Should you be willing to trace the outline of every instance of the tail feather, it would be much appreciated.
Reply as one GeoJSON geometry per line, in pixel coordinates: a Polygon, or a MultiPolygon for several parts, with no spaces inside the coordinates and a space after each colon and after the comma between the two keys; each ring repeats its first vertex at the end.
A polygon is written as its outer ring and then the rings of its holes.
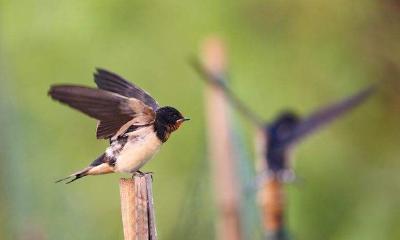
{"type": "Polygon", "coordinates": [[[57,180],[56,179],[55,183],[58,183],[71,178],[72,177],[74,176],[71,175],[57,180]]]}
{"type": "Polygon", "coordinates": [[[65,184],[68,184],[73,182],[87,175],[88,171],[93,167],[88,167],[82,170],[72,174],[66,177],[60,179],[54,182],[57,183],[61,182],[67,180],[68,180],[70,181],[65,182],[65,184]],[[72,177],[73,179],[71,179],[72,177]]]}

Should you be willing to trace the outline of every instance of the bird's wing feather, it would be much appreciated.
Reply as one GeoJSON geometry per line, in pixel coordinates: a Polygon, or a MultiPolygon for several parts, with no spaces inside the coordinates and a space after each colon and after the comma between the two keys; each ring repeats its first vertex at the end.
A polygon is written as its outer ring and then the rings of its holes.
{"type": "Polygon", "coordinates": [[[159,108],[159,104],[145,91],[131,82],[129,82],[116,74],[108,71],[104,69],[97,69],[97,72],[94,73],[95,82],[99,88],[108,91],[116,93],[129,98],[135,98],[143,102],[150,107],[155,111],[159,108]]]}
{"type": "Polygon", "coordinates": [[[120,128],[126,124],[126,121],[123,121],[119,119],[114,119],[116,120],[103,120],[98,122],[96,133],[96,137],[99,139],[103,139],[112,137],[113,136],[120,130],[120,128]]]}
{"type": "Polygon", "coordinates": [[[87,87],[71,85],[55,85],[50,88],[49,94],[53,99],[65,104],[82,112],[100,121],[97,128],[97,138],[108,138],[116,134],[122,126],[128,122],[132,121],[133,124],[147,124],[150,122],[154,121],[155,115],[154,111],[144,103],[134,98],[128,98],[115,93],[109,92],[104,90],[87,87]]]}
{"type": "Polygon", "coordinates": [[[375,90],[376,86],[374,85],[368,87],[353,95],[333,104],[320,109],[311,114],[310,116],[303,120],[297,127],[294,133],[290,139],[291,144],[295,143],[317,130],[323,126],[329,123],[348,112],[359,105],[367,99],[375,90]]]}
{"type": "Polygon", "coordinates": [[[226,83],[225,78],[227,77],[225,73],[216,74],[209,71],[201,64],[199,60],[195,58],[190,58],[190,62],[195,71],[197,71],[202,78],[208,84],[216,87],[220,89],[231,103],[236,107],[239,112],[243,114],[243,116],[247,118],[251,121],[257,126],[262,127],[264,126],[264,122],[260,116],[253,111],[230,89],[226,83]]]}
{"type": "Polygon", "coordinates": [[[127,99],[121,96],[102,90],[87,87],[71,85],[55,85],[50,88],[49,94],[53,99],[70,106],[88,115],[89,116],[99,120],[105,120],[114,119],[120,117],[128,117],[132,116],[136,113],[127,106],[127,99]]]}

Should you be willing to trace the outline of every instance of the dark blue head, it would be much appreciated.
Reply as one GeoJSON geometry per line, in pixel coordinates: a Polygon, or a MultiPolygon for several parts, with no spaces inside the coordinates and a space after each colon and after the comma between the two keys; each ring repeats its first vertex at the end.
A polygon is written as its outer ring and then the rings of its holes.
{"type": "Polygon", "coordinates": [[[169,126],[175,125],[179,125],[183,122],[190,119],[188,119],[183,117],[183,116],[179,111],[172,107],[167,106],[165,107],[159,108],[156,112],[156,121],[164,125],[171,125],[169,126]]]}
{"type": "Polygon", "coordinates": [[[275,140],[279,141],[283,141],[286,139],[291,137],[294,131],[300,122],[300,119],[295,113],[288,111],[281,113],[277,118],[269,127],[269,137],[275,140]]]}
{"type": "Polygon", "coordinates": [[[178,129],[183,122],[189,120],[188,118],[183,117],[181,113],[179,111],[172,107],[167,106],[157,109],[156,113],[155,126],[155,130],[159,139],[164,142],[168,139],[169,135],[174,131],[178,129]]]}

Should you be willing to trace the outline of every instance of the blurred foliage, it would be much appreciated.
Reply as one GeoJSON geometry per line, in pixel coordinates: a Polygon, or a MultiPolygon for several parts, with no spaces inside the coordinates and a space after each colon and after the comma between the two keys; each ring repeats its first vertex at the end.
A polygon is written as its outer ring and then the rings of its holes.
{"type": "MultiPolygon", "coordinates": [[[[76,1],[20,1],[0,0],[0,162],[0,239],[122,239],[117,175],[89,177],[71,185],[53,184],[54,180],[86,165],[107,147],[106,141],[95,141],[95,121],[50,100],[45,93],[51,84],[67,82],[94,86],[91,74],[96,66],[115,71],[148,90],[162,104],[175,106],[192,119],[171,138],[154,160],[144,168],[155,172],[154,190],[159,239],[212,239],[214,235],[212,193],[207,166],[202,84],[195,72],[187,64],[188,57],[196,53],[200,42],[211,33],[223,36],[229,46],[232,87],[251,107],[269,120],[287,106],[304,114],[319,106],[343,97],[374,81],[382,81],[382,87],[376,96],[354,112],[310,139],[297,151],[296,171],[304,180],[302,184],[287,187],[289,198],[287,216],[292,235],[299,239],[400,239],[400,176],[399,149],[400,77],[400,5],[399,0],[317,1],[313,0],[287,1],[272,0],[228,1],[100,1],[96,0],[76,1]]],[[[252,132],[247,122],[241,121],[246,131],[246,148],[252,149],[252,132]]]]}

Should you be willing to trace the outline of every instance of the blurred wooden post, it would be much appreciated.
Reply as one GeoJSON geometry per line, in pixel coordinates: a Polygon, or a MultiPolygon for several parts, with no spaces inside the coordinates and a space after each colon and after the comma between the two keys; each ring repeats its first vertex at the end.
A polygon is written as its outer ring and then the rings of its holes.
{"type": "Polygon", "coordinates": [[[124,240],[156,240],[157,238],[153,205],[152,186],[152,178],[150,174],[146,174],[143,176],[135,176],[130,179],[120,178],[120,190],[121,208],[124,236],[124,240]]]}
{"type": "MultiPolygon", "coordinates": [[[[229,119],[228,104],[221,89],[210,85],[206,87],[205,96],[207,116],[208,141],[208,145],[215,191],[217,208],[217,240],[237,240],[241,239],[241,232],[240,223],[238,187],[233,152],[233,145],[231,141],[230,130],[231,125],[229,119]]],[[[219,39],[213,38],[206,41],[203,46],[202,53],[203,64],[207,72],[216,76],[221,76],[225,74],[226,68],[226,59],[222,43],[219,39]]]]}
{"type": "MultiPolygon", "coordinates": [[[[262,223],[266,238],[270,240],[286,240],[287,238],[285,231],[284,220],[284,207],[285,201],[283,187],[283,183],[277,176],[273,175],[268,176],[266,174],[260,180],[261,182],[258,194],[258,200],[261,210],[262,223]]],[[[267,173],[268,169],[266,158],[266,148],[268,140],[264,129],[257,128],[255,143],[256,145],[256,152],[258,173],[259,172],[267,173]]]]}
{"type": "Polygon", "coordinates": [[[263,226],[266,231],[267,239],[276,240],[281,240],[285,239],[284,234],[284,198],[283,185],[281,181],[274,177],[270,178],[272,179],[267,179],[263,185],[260,191],[260,197],[262,201],[260,203],[262,208],[263,226]]]}

